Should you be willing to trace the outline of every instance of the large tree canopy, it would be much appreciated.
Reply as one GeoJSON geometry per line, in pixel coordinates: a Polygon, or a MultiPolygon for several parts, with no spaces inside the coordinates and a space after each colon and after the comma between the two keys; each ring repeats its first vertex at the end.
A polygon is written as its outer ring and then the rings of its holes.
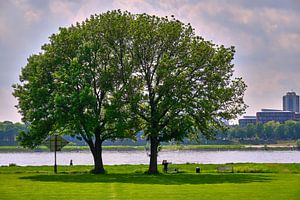
{"type": "Polygon", "coordinates": [[[131,110],[140,118],[139,122],[140,127],[151,143],[151,148],[149,173],[157,173],[157,151],[159,143],[163,141],[180,140],[189,135],[196,137],[201,133],[207,137],[213,137],[216,129],[223,127],[222,120],[230,119],[234,118],[244,110],[243,95],[246,86],[240,78],[233,79],[233,66],[232,62],[235,52],[234,47],[226,48],[222,45],[218,46],[195,35],[193,28],[189,24],[186,25],[175,19],[161,18],[144,14],[135,16],[134,21],[131,26],[131,42],[128,50],[131,56],[133,72],[130,78],[130,83],[128,93],[131,110]]]}
{"type": "Polygon", "coordinates": [[[102,142],[108,139],[113,139],[133,136],[132,122],[134,122],[134,116],[130,116],[128,110],[121,100],[122,90],[124,90],[123,78],[127,78],[124,70],[120,64],[118,55],[123,49],[119,41],[125,40],[131,17],[128,13],[115,12],[92,16],[89,20],[68,28],[60,28],[59,33],[55,34],[50,37],[50,43],[43,45],[41,54],[31,56],[28,60],[28,63],[22,71],[20,78],[22,84],[15,85],[14,95],[18,98],[20,111],[23,116],[23,121],[30,123],[30,128],[29,132],[20,134],[21,143],[25,146],[33,147],[41,143],[44,138],[53,133],[68,134],[81,138],[88,144],[94,157],[95,169],[95,173],[103,173],[104,171],[102,160],[102,142]]]}
{"type": "Polygon", "coordinates": [[[23,121],[30,123],[30,132],[21,134],[21,139],[24,145],[31,146],[37,145],[50,133],[57,132],[75,135],[79,134],[89,145],[95,159],[95,171],[104,172],[101,156],[101,145],[104,140],[126,137],[130,137],[134,131],[142,130],[144,134],[151,144],[149,173],[157,173],[157,153],[160,142],[174,140],[179,141],[189,135],[198,136],[200,133],[208,137],[212,137],[215,129],[223,126],[222,119],[233,119],[244,110],[243,95],[246,86],[240,78],[233,78],[233,66],[232,62],[235,50],[231,47],[218,46],[195,35],[193,28],[173,18],[162,18],[145,14],[134,15],[127,12],[113,11],[99,15],[95,15],[80,24],[66,28],[61,28],[59,33],[51,36],[49,44],[44,45],[40,54],[31,56],[20,77],[21,84],[15,85],[14,95],[19,99],[19,109],[23,116],[23,121]]]}

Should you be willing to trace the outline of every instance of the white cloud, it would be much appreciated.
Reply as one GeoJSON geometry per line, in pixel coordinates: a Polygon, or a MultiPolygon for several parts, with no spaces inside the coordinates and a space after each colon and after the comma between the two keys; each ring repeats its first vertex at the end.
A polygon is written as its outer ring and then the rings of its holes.
{"type": "Polygon", "coordinates": [[[31,9],[27,9],[24,14],[25,16],[26,21],[30,23],[36,22],[40,21],[42,13],[40,11],[31,9]]]}
{"type": "Polygon", "coordinates": [[[10,120],[14,122],[20,122],[21,120],[21,115],[17,112],[17,108],[15,108],[15,105],[17,105],[17,100],[13,97],[12,93],[12,89],[10,89],[0,88],[0,121],[10,120]]]}
{"type": "Polygon", "coordinates": [[[285,34],[280,34],[277,39],[278,39],[278,46],[279,46],[281,50],[286,51],[296,52],[300,52],[300,34],[294,33],[283,33],[285,34]]]}
{"type": "Polygon", "coordinates": [[[72,7],[72,1],[66,1],[56,0],[52,0],[50,1],[49,2],[49,9],[51,13],[51,15],[56,16],[62,19],[70,21],[76,14],[76,10],[73,10],[72,7]]]}
{"type": "Polygon", "coordinates": [[[9,29],[8,31],[7,26],[5,20],[5,19],[0,16],[0,43],[4,42],[6,39],[6,38],[9,34],[9,29]]]}
{"type": "Polygon", "coordinates": [[[90,15],[97,14],[108,11],[108,10],[112,9],[110,0],[79,0],[75,1],[61,0],[53,0],[49,1],[49,9],[52,15],[58,18],[62,19],[69,24],[74,24],[77,22],[81,22],[90,17],[90,15]]]}
{"type": "Polygon", "coordinates": [[[155,13],[155,10],[152,4],[146,1],[142,0],[130,0],[126,1],[118,0],[114,0],[112,4],[114,8],[118,8],[122,10],[127,10],[131,12],[136,13],[146,12],[149,14],[153,14],[154,11],[155,13]]]}
{"type": "Polygon", "coordinates": [[[72,19],[72,23],[80,22],[85,20],[85,19],[90,17],[90,15],[97,14],[101,14],[99,13],[105,12],[111,9],[111,4],[110,0],[101,0],[103,1],[95,0],[84,0],[79,6],[77,12],[75,12],[75,14],[72,19]]]}
{"type": "Polygon", "coordinates": [[[42,16],[42,11],[35,8],[26,0],[12,0],[13,3],[19,11],[21,11],[23,15],[26,22],[31,23],[37,22],[41,20],[42,16]]]}

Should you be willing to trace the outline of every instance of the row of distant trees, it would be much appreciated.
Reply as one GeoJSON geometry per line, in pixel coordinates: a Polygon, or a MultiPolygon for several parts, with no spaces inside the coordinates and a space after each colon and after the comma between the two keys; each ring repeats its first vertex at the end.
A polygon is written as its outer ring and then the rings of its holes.
{"type": "MultiPolygon", "coordinates": [[[[217,139],[224,139],[232,141],[233,140],[274,140],[296,140],[300,139],[300,122],[296,121],[288,121],[282,124],[274,121],[271,121],[264,124],[250,124],[246,127],[234,126],[230,127],[229,129],[224,132],[217,135],[217,139]]],[[[9,121],[0,122],[0,145],[6,144],[7,145],[14,145],[18,143],[15,140],[19,131],[27,131],[26,125],[21,123],[14,123],[9,121]]],[[[187,140],[186,143],[190,143],[187,140]]]]}
{"type": "Polygon", "coordinates": [[[21,123],[15,123],[8,121],[3,121],[5,122],[0,122],[0,145],[16,145],[17,143],[16,138],[18,134],[19,131],[24,131],[27,129],[25,125],[21,123]]]}
{"type": "Polygon", "coordinates": [[[14,133],[19,130],[25,130],[26,128],[25,124],[17,122],[18,123],[14,123],[10,121],[2,121],[4,122],[0,122],[0,132],[3,133],[14,133]]]}
{"type": "Polygon", "coordinates": [[[284,123],[274,122],[276,121],[270,121],[266,123],[262,124],[261,123],[257,124],[250,124],[245,127],[235,126],[229,128],[226,132],[222,133],[219,137],[228,139],[229,140],[237,139],[248,140],[295,140],[300,139],[300,122],[296,121],[289,120],[284,123]]]}
{"type": "MultiPolygon", "coordinates": [[[[24,132],[28,132],[29,128],[28,126],[23,123],[18,122],[14,123],[10,121],[2,121],[4,122],[0,122],[0,145],[5,146],[12,146],[17,145],[19,144],[18,133],[23,131],[24,132]]],[[[147,141],[146,140],[142,138],[142,134],[141,133],[137,133],[135,139],[127,139],[117,140],[111,141],[113,140],[108,140],[104,142],[104,145],[146,145],[147,141]]],[[[68,144],[81,145],[85,145],[87,144],[83,141],[79,140],[76,138],[67,135],[63,137],[71,143],[68,144]]]]}

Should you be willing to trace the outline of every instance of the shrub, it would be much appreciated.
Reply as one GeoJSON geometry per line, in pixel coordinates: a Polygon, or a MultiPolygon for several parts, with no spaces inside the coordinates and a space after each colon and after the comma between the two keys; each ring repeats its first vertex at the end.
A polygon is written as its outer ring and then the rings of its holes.
{"type": "Polygon", "coordinates": [[[296,142],[296,147],[299,151],[300,149],[300,140],[299,138],[296,142]]]}

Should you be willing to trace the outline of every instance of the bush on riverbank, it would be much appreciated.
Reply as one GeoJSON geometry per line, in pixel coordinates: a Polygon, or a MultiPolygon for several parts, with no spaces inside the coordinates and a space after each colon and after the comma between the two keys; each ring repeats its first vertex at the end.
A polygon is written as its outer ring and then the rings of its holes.
{"type": "Polygon", "coordinates": [[[296,142],[296,146],[299,151],[300,149],[300,140],[299,138],[296,142]]]}

